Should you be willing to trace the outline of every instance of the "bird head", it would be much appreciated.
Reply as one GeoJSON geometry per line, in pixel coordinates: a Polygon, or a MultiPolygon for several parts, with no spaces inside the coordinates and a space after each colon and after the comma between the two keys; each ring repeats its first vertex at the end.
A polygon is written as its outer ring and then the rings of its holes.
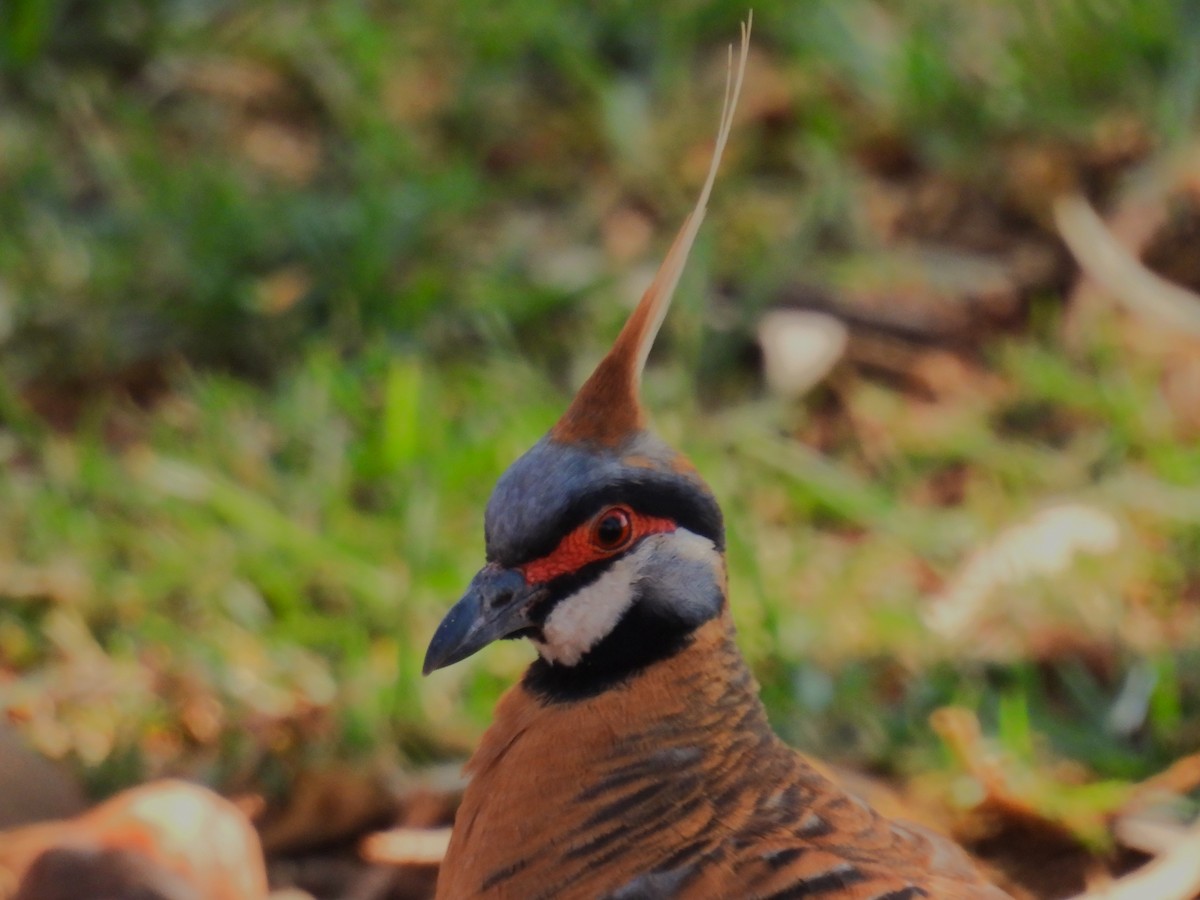
{"type": "Polygon", "coordinates": [[[486,565],[476,574],[462,599],[448,613],[432,638],[423,667],[427,673],[464,659],[497,639],[525,637],[534,642],[540,657],[528,674],[548,690],[594,689],[679,650],[698,626],[718,615],[725,604],[724,532],[720,509],[709,487],[684,457],[651,432],[639,395],[640,376],[702,221],[731,124],[744,73],[750,24],[744,24],[737,72],[732,66],[711,166],[696,205],[683,224],[660,269],[611,348],[555,426],[502,475],[488,503],[485,516],[486,565]]]}

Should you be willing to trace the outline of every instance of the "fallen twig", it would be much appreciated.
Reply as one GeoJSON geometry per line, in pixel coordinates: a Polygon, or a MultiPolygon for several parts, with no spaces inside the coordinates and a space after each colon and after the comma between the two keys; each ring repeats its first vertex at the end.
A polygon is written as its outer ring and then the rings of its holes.
{"type": "Polygon", "coordinates": [[[1117,240],[1085,198],[1075,193],[1057,197],[1054,203],[1054,218],[1060,234],[1082,269],[1111,295],[1132,311],[1154,318],[1167,325],[1200,335],[1200,296],[1163,278],[1147,268],[1122,244],[1117,240]]]}
{"type": "Polygon", "coordinates": [[[1124,846],[1153,857],[1161,856],[1171,851],[1188,838],[1188,829],[1184,826],[1136,815],[1120,817],[1113,825],[1113,831],[1118,841],[1124,846]]]}
{"type": "Polygon", "coordinates": [[[371,863],[387,865],[439,865],[446,853],[451,831],[450,827],[429,829],[401,827],[371,834],[364,839],[359,848],[363,859],[371,863]]]}
{"type": "Polygon", "coordinates": [[[1166,900],[1190,900],[1200,894],[1200,821],[1181,835],[1172,847],[1153,861],[1110,884],[1078,895],[1074,900],[1166,900]]]}

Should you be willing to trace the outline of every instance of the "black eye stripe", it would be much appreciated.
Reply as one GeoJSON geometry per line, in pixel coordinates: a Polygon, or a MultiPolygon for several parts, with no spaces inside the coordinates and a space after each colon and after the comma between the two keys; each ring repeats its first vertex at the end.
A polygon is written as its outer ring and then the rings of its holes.
{"type": "Polygon", "coordinates": [[[659,477],[629,482],[621,482],[585,492],[514,550],[513,557],[499,560],[505,565],[516,566],[544,557],[554,550],[563,536],[588,521],[607,506],[624,505],[643,515],[670,519],[689,531],[712,540],[719,552],[724,550],[723,517],[714,498],[689,481],[678,478],[659,477]]]}

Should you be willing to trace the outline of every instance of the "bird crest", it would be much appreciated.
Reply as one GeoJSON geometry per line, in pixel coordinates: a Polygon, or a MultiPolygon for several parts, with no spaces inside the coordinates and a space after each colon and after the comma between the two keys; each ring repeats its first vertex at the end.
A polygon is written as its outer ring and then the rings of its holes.
{"type": "Polygon", "coordinates": [[[647,415],[641,403],[639,391],[641,375],[651,348],[668,309],[703,219],[731,128],[745,73],[752,19],[752,15],[742,24],[739,57],[735,68],[731,46],[722,115],[710,166],[696,204],[683,223],[655,277],[622,329],[613,346],[578,392],[569,407],[551,431],[551,437],[559,442],[616,447],[647,426],[647,415]]]}

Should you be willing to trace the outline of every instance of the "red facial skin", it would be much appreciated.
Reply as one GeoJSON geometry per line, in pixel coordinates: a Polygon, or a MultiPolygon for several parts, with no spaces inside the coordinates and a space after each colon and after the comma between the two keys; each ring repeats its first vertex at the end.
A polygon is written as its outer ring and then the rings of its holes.
{"type": "Polygon", "coordinates": [[[573,572],[591,563],[616,555],[642,538],[653,534],[673,532],[677,526],[674,520],[645,515],[624,506],[612,506],[568,533],[548,555],[520,566],[519,569],[528,585],[545,583],[559,576],[573,572]],[[626,517],[628,525],[620,541],[606,545],[597,534],[600,524],[613,515],[626,517]]]}

